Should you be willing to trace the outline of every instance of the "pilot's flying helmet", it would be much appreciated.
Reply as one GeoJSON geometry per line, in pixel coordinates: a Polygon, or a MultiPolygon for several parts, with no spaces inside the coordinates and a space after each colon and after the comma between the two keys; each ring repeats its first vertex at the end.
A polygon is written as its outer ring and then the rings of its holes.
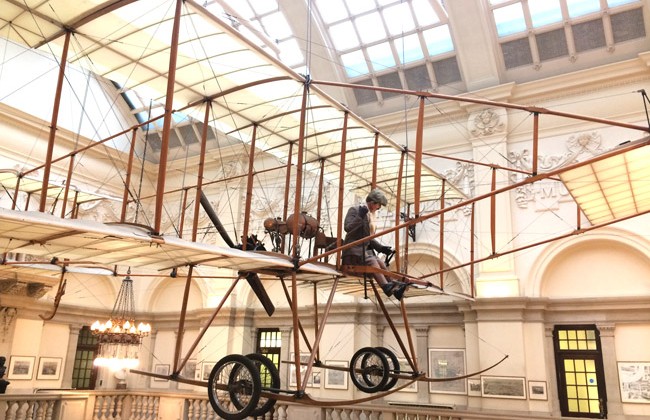
{"type": "Polygon", "coordinates": [[[385,206],[387,205],[387,200],[383,193],[380,191],[376,189],[375,189],[370,192],[366,198],[366,202],[373,202],[380,205],[385,206]]]}

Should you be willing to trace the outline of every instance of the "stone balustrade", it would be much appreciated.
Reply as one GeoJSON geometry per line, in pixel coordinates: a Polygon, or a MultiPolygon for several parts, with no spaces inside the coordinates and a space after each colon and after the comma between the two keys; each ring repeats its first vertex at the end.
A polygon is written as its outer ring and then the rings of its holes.
{"type": "MultiPolygon", "coordinates": [[[[71,391],[50,390],[36,392],[32,394],[0,394],[0,420],[219,420],[218,416],[212,409],[206,395],[195,393],[179,393],[123,390],[107,391],[71,391]]],[[[254,420],[284,420],[302,418],[313,420],[486,420],[548,420],[548,416],[538,416],[526,413],[517,414],[500,412],[471,411],[441,408],[393,406],[384,404],[370,404],[323,408],[291,403],[278,402],[273,409],[263,417],[254,420]]]]}

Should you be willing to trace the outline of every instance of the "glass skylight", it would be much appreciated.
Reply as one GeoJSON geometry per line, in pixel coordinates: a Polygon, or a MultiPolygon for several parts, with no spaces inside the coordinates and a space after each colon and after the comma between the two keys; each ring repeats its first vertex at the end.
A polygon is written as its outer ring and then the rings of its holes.
{"type": "Polygon", "coordinates": [[[332,26],[330,31],[331,35],[332,42],[334,43],[334,47],[338,50],[346,50],[350,49],[359,45],[359,42],[354,26],[351,21],[345,21],[332,26]]]}
{"type": "Polygon", "coordinates": [[[400,37],[396,40],[395,45],[397,49],[399,59],[403,64],[423,59],[424,55],[421,46],[419,38],[417,34],[413,34],[405,37],[400,37]]]}
{"type": "Polygon", "coordinates": [[[347,77],[358,77],[356,76],[367,74],[369,71],[364,54],[361,50],[357,50],[352,52],[344,54],[340,57],[346,70],[347,77]]]}
{"type": "Polygon", "coordinates": [[[441,25],[422,32],[425,40],[429,55],[437,55],[453,51],[454,47],[448,25],[441,25]]]}
{"type": "MultiPolygon", "coordinates": [[[[428,0],[413,0],[411,4],[418,23],[421,26],[426,26],[435,24],[440,22],[442,20],[434,10],[428,0]]],[[[446,15],[445,18],[446,21],[446,15]]]]}
{"type": "Polygon", "coordinates": [[[344,4],[343,0],[321,0],[316,3],[323,3],[323,7],[319,7],[320,16],[323,20],[325,24],[330,24],[334,22],[339,21],[348,17],[348,14],[344,4]]]}
{"type": "MultiPolygon", "coordinates": [[[[313,0],[316,10],[325,26],[325,31],[331,42],[330,46],[339,58],[345,75],[354,82],[405,89],[425,89],[435,87],[437,73],[436,62],[452,58],[453,65],[451,82],[460,81],[460,75],[455,58],[455,49],[446,12],[441,0],[313,0]]],[[[365,92],[363,98],[357,97],[360,102],[372,101],[374,94],[365,92]]]]}
{"type": "Polygon", "coordinates": [[[562,13],[559,0],[528,0],[528,6],[530,11],[533,27],[538,27],[562,21],[562,13]]]}
{"type": "Polygon", "coordinates": [[[616,43],[645,37],[645,30],[642,17],[643,11],[638,0],[488,0],[502,52],[506,69],[527,65],[539,66],[542,61],[568,57],[574,60],[577,54],[586,51],[609,48],[616,43]]]}
{"type": "Polygon", "coordinates": [[[393,36],[413,30],[415,27],[415,23],[408,4],[404,3],[401,3],[385,8],[382,12],[385,21],[390,35],[393,36]]]}
{"type": "Polygon", "coordinates": [[[368,47],[367,51],[374,70],[379,71],[395,66],[396,64],[392,51],[390,47],[389,43],[385,42],[386,43],[379,44],[369,47],[368,47]]]}
{"type": "Polygon", "coordinates": [[[504,36],[525,31],[526,29],[526,23],[524,18],[523,7],[521,3],[516,3],[511,5],[496,9],[494,9],[493,14],[495,20],[498,36],[504,36]]]}
{"type": "Polygon", "coordinates": [[[567,0],[567,4],[569,16],[573,18],[585,15],[600,10],[600,2],[591,0],[567,0]]]}
{"type": "Polygon", "coordinates": [[[639,3],[640,0],[608,0],[607,2],[609,7],[612,7],[626,4],[635,3],[639,3]]]}
{"type": "Polygon", "coordinates": [[[354,20],[356,28],[361,38],[362,43],[366,44],[385,39],[386,35],[383,24],[383,20],[378,12],[374,12],[360,16],[354,20]]]}
{"type": "MultiPolygon", "coordinates": [[[[443,0],[304,0],[324,35],[326,46],[332,49],[332,56],[341,67],[341,73],[352,82],[363,84],[415,90],[435,89],[440,84],[461,82],[461,74],[455,55],[455,46],[443,0]]],[[[296,21],[289,21],[277,0],[207,0],[203,7],[228,22],[245,36],[263,48],[271,48],[283,63],[301,72],[309,72],[307,60],[304,34],[296,36],[293,32],[296,21]]],[[[366,90],[364,99],[356,98],[360,104],[384,99],[389,95],[366,90]]]]}
{"type": "Polygon", "coordinates": [[[374,0],[344,0],[351,15],[356,15],[372,10],[376,9],[376,5],[374,0]]]}
{"type": "MultiPolygon", "coordinates": [[[[279,49],[279,57],[287,66],[298,67],[305,64],[305,57],[287,19],[276,0],[209,0],[204,3],[204,7],[212,13],[228,21],[246,37],[263,48],[268,48],[271,44],[279,49]]],[[[342,0],[329,0],[333,3],[342,3],[342,0]]]]}

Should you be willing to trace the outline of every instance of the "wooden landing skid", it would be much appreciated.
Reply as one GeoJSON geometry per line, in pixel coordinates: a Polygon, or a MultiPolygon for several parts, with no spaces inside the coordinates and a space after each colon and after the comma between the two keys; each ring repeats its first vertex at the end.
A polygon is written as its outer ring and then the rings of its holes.
{"type": "MultiPolygon", "coordinates": [[[[131,372],[151,377],[179,382],[208,388],[208,394],[215,410],[226,419],[239,420],[251,415],[250,411],[256,416],[262,415],[260,409],[264,407],[268,411],[276,401],[282,401],[318,407],[333,407],[363,403],[386,397],[405,388],[418,381],[427,382],[439,382],[461,380],[469,377],[478,375],[493,368],[503,362],[507,356],[485,369],[457,377],[443,378],[430,378],[421,372],[400,372],[398,365],[390,366],[388,371],[385,366],[368,366],[364,369],[356,369],[354,364],[350,368],[317,363],[318,368],[340,371],[361,377],[370,376],[384,376],[384,382],[389,384],[379,391],[372,393],[365,397],[341,400],[323,400],[312,398],[307,392],[257,385],[249,379],[233,380],[245,367],[238,366],[228,372],[228,382],[223,384],[215,373],[220,371],[219,361],[213,370],[208,381],[201,381],[190,379],[177,375],[164,375],[138,370],[131,370],[131,372]],[[238,412],[221,412],[220,400],[224,399],[234,399],[237,407],[237,402],[257,405],[257,409],[247,410],[242,406],[238,412]],[[398,379],[404,381],[397,386],[398,379]]],[[[279,378],[277,372],[270,372],[270,376],[279,378]]],[[[258,371],[249,373],[260,376],[258,371]]],[[[238,357],[227,356],[234,360],[238,357]]],[[[288,360],[284,363],[294,363],[288,360]]]]}

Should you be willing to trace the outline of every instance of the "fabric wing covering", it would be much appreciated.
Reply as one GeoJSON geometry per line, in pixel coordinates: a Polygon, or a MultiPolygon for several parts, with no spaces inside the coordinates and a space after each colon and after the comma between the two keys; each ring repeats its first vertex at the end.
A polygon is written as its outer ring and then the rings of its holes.
{"type": "MultiPolygon", "coordinates": [[[[291,153],[295,155],[300,133],[301,112],[306,78],[287,67],[274,57],[271,48],[263,48],[249,42],[227,22],[214,15],[192,0],[182,2],[173,99],[173,110],[203,121],[206,99],[212,100],[212,115],[210,123],[218,130],[244,142],[250,142],[254,125],[257,125],[256,146],[286,161],[291,153]]],[[[116,83],[125,90],[133,89],[159,103],[165,103],[171,53],[170,49],[176,1],[109,1],[100,3],[89,1],[75,2],[74,8],[65,0],[52,0],[35,4],[33,10],[22,4],[6,3],[0,11],[0,17],[11,24],[12,30],[6,32],[12,41],[60,55],[64,44],[66,27],[73,31],[68,60],[116,83]]],[[[368,175],[373,168],[375,138],[378,144],[377,185],[383,189],[391,203],[395,202],[397,170],[404,152],[403,148],[362,120],[315,86],[310,84],[305,104],[304,161],[306,170],[319,168],[323,159],[325,178],[336,182],[339,178],[341,159],[341,141],[345,115],[348,113],[345,172],[345,187],[362,195],[371,190],[368,175]]],[[[420,176],[419,202],[440,200],[443,187],[447,200],[463,198],[463,194],[430,168],[422,165],[420,176]]],[[[408,161],[403,165],[401,204],[410,204],[416,200],[416,164],[408,161]]]]}

